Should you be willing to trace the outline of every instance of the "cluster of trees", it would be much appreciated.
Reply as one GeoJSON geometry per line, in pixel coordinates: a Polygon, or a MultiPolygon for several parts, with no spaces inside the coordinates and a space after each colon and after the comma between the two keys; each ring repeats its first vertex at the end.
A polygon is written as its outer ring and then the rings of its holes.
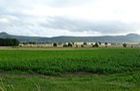
{"type": "MultiPolygon", "coordinates": [[[[69,44],[64,44],[63,47],[73,47],[74,45],[74,43],[72,42],[67,43],[69,44]]],[[[93,45],[91,46],[93,47],[99,47],[99,44],[97,42],[93,45]]],[[[53,43],[53,47],[57,47],[59,45],[57,43],[53,43]]],[[[82,46],[81,44],[81,47],[87,46],[87,43],[85,41],[82,46]]],[[[75,46],[78,47],[78,45],[75,46]]]]}
{"type": "Polygon", "coordinates": [[[97,42],[92,46],[95,47],[99,47],[99,44],[97,42]]]}
{"type": "MultiPolygon", "coordinates": [[[[74,45],[74,42],[69,42],[66,44],[61,43],[63,44],[63,47],[71,47],[76,46],[74,47],[79,47],[79,45],[74,45]]],[[[95,44],[91,44],[91,46],[96,48],[101,46],[103,44],[100,42],[95,42],[95,44]]],[[[81,43],[81,47],[84,47],[88,45],[87,41],[86,43],[85,41],[82,45],[81,43]]],[[[34,42],[25,42],[27,43],[22,43],[25,44],[38,44],[34,42]]],[[[53,47],[58,47],[59,43],[53,43],[53,47]]],[[[14,38],[13,40],[15,41],[13,41],[15,45],[18,45],[19,41],[18,43],[14,38]]],[[[121,45],[126,48],[128,46],[126,45],[128,44],[124,43],[121,45]]],[[[108,43],[106,42],[104,43],[105,47],[108,47],[108,43]]],[[[9,42],[7,43],[12,43],[13,42],[9,42]]],[[[11,40],[12,40],[12,39],[11,38],[11,40]]],[[[8,45],[9,45],[10,44],[8,44],[8,45]]]]}
{"type": "Polygon", "coordinates": [[[18,46],[19,45],[19,41],[16,39],[11,39],[7,38],[7,39],[0,38],[0,46],[18,46]]]}
{"type": "Polygon", "coordinates": [[[67,43],[69,44],[64,44],[63,47],[73,47],[74,43],[67,43]]]}
{"type": "MultiPolygon", "coordinates": [[[[100,44],[101,46],[101,42],[96,42],[95,44],[91,44],[93,48],[94,47],[99,47],[100,44]]],[[[87,46],[88,45],[85,41],[81,47],[87,46]]]]}
{"type": "Polygon", "coordinates": [[[38,44],[35,42],[23,42],[24,45],[29,44],[38,44]]]}
{"type": "MultiPolygon", "coordinates": [[[[64,44],[63,47],[73,47],[74,44],[69,42],[68,44],[64,44]]],[[[53,43],[53,47],[57,47],[59,45],[57,43],[53,43]]]]}

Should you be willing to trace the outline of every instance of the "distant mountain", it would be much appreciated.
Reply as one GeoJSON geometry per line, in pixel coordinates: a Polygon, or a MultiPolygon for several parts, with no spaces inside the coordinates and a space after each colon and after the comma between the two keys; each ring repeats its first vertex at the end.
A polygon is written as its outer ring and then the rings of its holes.
{"type": "Polygon", "coordinates": [[[7,38],[11,36],[5,32],[1,32],[0,34],[0,38],[7,38]]]}
{"type": "Polygon", "coordinates": [[[125,36],[107,36],[91,37],[73,37],[69,36],[65,37],[67,36],[54,37],[50,38],[46,37],[33,37],[23,36],[11,35],[4,32],[1,32],[0,34],[0,38],[15,38],[19,40],[21,42],[32,42],[43,43],[41,42],[45,43],[60,42],[99,42],[97,41],[104,42],[115,42],[119,43],[126,42],[140,42],[140,35],[136,34],[129,34],[125,36]]]}

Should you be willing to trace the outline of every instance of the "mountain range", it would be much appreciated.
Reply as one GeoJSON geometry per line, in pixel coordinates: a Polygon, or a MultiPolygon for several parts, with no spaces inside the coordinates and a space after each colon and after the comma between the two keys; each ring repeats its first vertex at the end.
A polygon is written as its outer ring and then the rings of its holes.
{"type": "Polygon", "coordinates": [[[119,36],[106,36],[90,37],[80,37],[64,36],[54,37],[50,38],[46,37],[35,37],[29,36],[31,37],[27,36],[23,36],[11,35],[7,33],[3,32],[0,33],[0,38],[15,38],[19,40],[21,42],[29,42],[44,43],[49,43],[58,42],[56,43],[61,42],[59,43],[68,42],[100,42],[98,41],[103,42],[111,42],[116,43],[131,42],[140,42],[140,35],[131,33],[131,34],[126,35],[124,36],[125,35],[119,36]]]}

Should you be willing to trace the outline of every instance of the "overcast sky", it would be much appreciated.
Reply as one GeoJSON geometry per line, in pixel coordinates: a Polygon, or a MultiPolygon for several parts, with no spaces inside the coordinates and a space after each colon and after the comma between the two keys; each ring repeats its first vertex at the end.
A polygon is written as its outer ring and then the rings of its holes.
{"type": "Polygon", "coordinates": [[[136,33],[140,34],[140,0],[0,0],[0,32],[6,32],[10,34],[18,35],[35,36],[44,36],[48,37],[57,36],[91,36],[112,35],[122,35],[130,33],[136,33]]]}

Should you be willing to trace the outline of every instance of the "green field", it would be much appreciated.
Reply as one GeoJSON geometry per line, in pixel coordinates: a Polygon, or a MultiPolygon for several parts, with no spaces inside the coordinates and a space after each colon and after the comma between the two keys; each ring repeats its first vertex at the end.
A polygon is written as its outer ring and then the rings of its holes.
{"type": "Polygon", "coordinates": [[[58,49],[44,49],[34,49],[36,50],[30,49],[8,49],[0,50],[0,91],[140,91],[140,49],[118,49],[108,48],[104,49],[100,48],[101,49],[62,49],[64,50],[58,49]]]}

